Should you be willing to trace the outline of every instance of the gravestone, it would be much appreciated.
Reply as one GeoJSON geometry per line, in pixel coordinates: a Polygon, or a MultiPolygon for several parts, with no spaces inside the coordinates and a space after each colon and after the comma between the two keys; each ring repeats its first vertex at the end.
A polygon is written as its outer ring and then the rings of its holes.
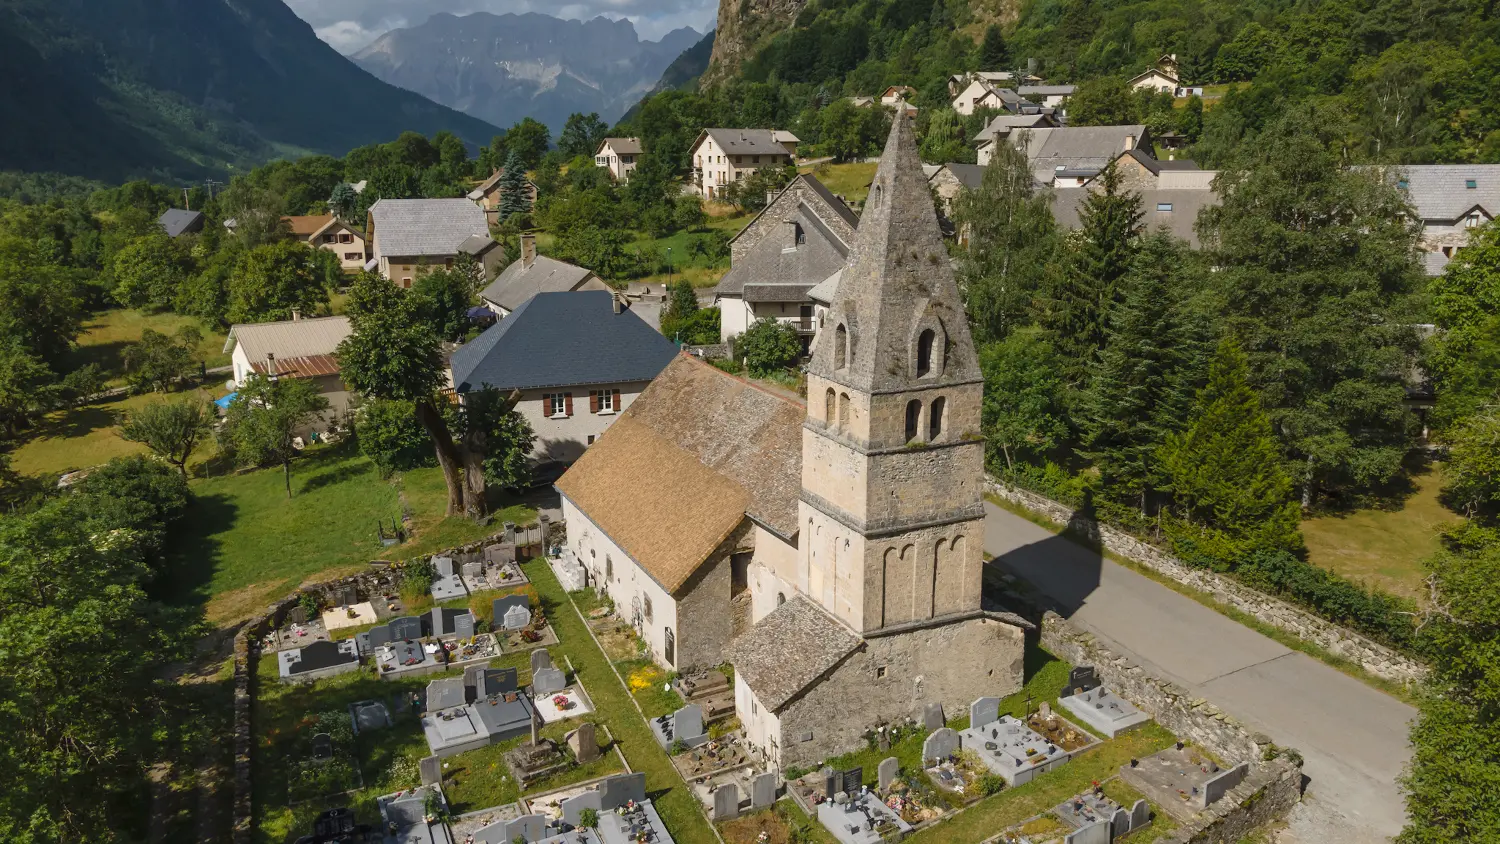
{"type": "Polygon", "coordinates": [[[481,684],[476,689],[476,695],[486,697],[506,694],[518,690],[518,669],[511,667],[505,668],[485,668],[481,677],[481,684]]]}
{"type": "Polygon", "coordinates": [[[1229,791],[1241,782],[1248,771],[1248,763],[1242,763],[1233,768],[1223,771],[1206,781],[1202,787],[1202,801],[1201,808],[1205,808],[1220,799],[1229,791]]]}
{"type": "Polygon", "coordinates": [[[527,814],[507,823],[505,829],[506,841],[513,842],[518,837],[527,842],[536,842],[542,840],[546,835],[547,816],[540,814],[527,814]]]}
{"type": "Polygon", "coordinates": [[[552,660],[548,651],[544,648],[540,648],[530,652],[530,666],[533,674],[540,670],[553,667],[552,660]]]}
{"type": "Polygon", "coordinates": [[[287,617],[290,622],[297,624],[302,624],[307,622],[307,612],[305,608],[299,604],[293,607],[289,612],[287,617]]]}
{"type": "Polygon", "coordinates": [[[942,708],[941,703],[930,703],[925,705],[922,714],[922,722],[924,727],[929,731],[937,730],[943,728],[945,724],[945,720],[942,708]]]}
{"type": "Polygon", "coordinates": [[[434,755],[420,759],[419,765],[422,785],[434,785],[440,783],[442,778],[442,762],[440,757],[434,755]]]}
{"type": "Polygon", "coordinates": [[[1068,684],[1061,690],[1060,697],[1064,697],[1094,689],[1100,685],[1096,669],[1091,666],[1081,666],[1073,668],[1070,672],[1068,684]]]}
{"type": "Polygon", "coordinates": [[[1133,805],[1131,809],[1131,829],[1141,829],[1151,821],[1149,805],[1144,799],[1138,799],[1133,805]]]}
{"type": "Polygon", "coordinates": [[[1110,824],[1106,822],[1096,822],[1066,836],[1064,840],[1065,844],[1111,844],[1112,834],[1112,829],[1110,824]]]}
{"type": "Polygon", "coordinates": [[[601,756],[597,741],[595,725],[591,722],[583,722],[564,739],[580,764],[588,763],[596,760],[601,756]]]}
{"type": "Polygon", "coordinates": [[[313,736],[311,741],[312,757],[315,760],[322,760],[331,759],[333,755],[334,747],[331,735],[324,733],[318,733],[313,736]]]}
{"type": "Polygon", "coordinates": [[[484,665],[472,665],[465,667],[463,674],[465,687],[466,686],[476,689],[476,694],[482,696],[481,690],[484,685],[484,674],[487,669],[484,665]]]}
{"type": "Polygon", "coordinates": [[[996,697],[982,697],[975,700],[970,707],[970,728],[977,728],[998,720],[999,716],[1000,698],[996,697]]]}
{"type": "Polygon", "coordinates": [[[777,782],[777,775],[773,772],[766,772],[757,776],[752,780],[751,793],[751,809],[761,809],[771,806],[776,802],[777,782]]]}
{"type": "Polygon", "coordinates": [[[391,643],[394,639],[389,625],[378,625],[370,629],[366,635],[368,644],[372,648],[391,643]]]}
{"type": "Polygon", "coordinates": [[[567,686],[565,673],[556,668],[547,668],[533,673],[533,693],[538,696],[554,694],[563,691],[567,686]]]}
{"type": "Polygon", "coordinates": [[[959,750],[960,740],[958,733],[950,728],[943,727],[933,732],[924,740],[922,753],[924,762],[931,760],[945,760],[959,750]]]}
{"type": "Polygon", "coordinates": [[[739,815],[739,796],[737,787],[733,782],[721,784],[714,792],[714,821],[724,821],[732,819],[739,815]]]}
{"type": "Polygon", "coordinates": [[[590,790],[570,798],[560,801],[559,807],[563,821],[572,826],[577,827],[581,825],[583,810],[591,809],[598,813],[601,809],[600,793],[596,790],[590,790]]]}
{"type": "MultiPolygon", "coordinates": [[[[508,629],[519,629],[530,622],[530,609],[529,600],[525,594],[514,594],[500,597],[492,601],[492,616],[494,625],[508,629]],[[515,627],[509,627],[506,618],[514,609],[525,613],[526,620],[515,627]]],[[[519,613],[514,618],[520,618],[519,613]]]]}
{"type": "Polygon", "coordinates": [[[851,799],[857,796],[861,791],[863,779],[863,771],[862,767],[856,767],[843,771],[840,789],[850,796],[851,799]]]}
{"type": "Polygon", "coordinates": [[[883,794],[899,774],[899,760],[895,757],[887,757],[879,763],[877,771],[877,787],[883,794]]]}
{"type": "Polygon", "coordinates": [[[351,585],[342,588],[337,595],[338,603],[342,606],[348,606],[359,603],[357,589],[351,585]]]}
{"type": "Polygon", "coordinates": [[[1131,814],[1122,808],[1116,810],[1111,817],[1110,822],[1113,838],[1120,838],[1132,830],[1131,814]]]}
{"type": "Polygon", "coordinates": [[[614,810],[631,801],[639,802],[645,799],[645,772],[613,775],[600,781],[599,790],[602,811],[614,810]]]}
{"type": "Polygon", "coordinates": [[[702,712],[701,707],[696,704],[690,704],[674,712],[674,738],[690,743],[695,739],[703,735],[702,712]]]}
{"type": "Polygon", "coordinates": [[[528,608],[518,605],[514,605],[507,610],[502,618],[502,627],[507,630],[522,630],[531,622],[531,613],[528,608]]]}
{"type": "Polygon", "coordinates": [[[450,557],[442,556],[432,557],[431,562],[439,577],[452,577],[455,573],[455,561],[450,557]]]}
{"type": "Polygon", "coordinates": [[[423,628],[421,618],[414,616],[406,616],[391,620],[388,625],[393,641],[421,639],[423,635],[423,628]]]}
{"type": "Polygon", "coordinates": [[[454,619],[454,635],[460,638],[468,639],[473,637],[476,633],[476,619],[471,613],[465,612],[454,619]]]}
{"type": "Polygon", "coordinates": [[[468,562],[463,564],[461,569],[463,577],[468,578],[479,578],[483,573],[483,564],[479,562],[468,562]]]}
{"type": "Polygon", "coordinates": [[[823,781],[825,799],[831,800],[841,789],[842,778],[840,774],[834,771],[830,768],[825,767],[820,773],[823,781]]]}

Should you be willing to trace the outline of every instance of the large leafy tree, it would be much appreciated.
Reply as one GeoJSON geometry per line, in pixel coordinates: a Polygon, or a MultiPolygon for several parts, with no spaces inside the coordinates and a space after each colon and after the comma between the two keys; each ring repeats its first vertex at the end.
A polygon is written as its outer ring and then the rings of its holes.
{"type": "Polygon", "coordinates": [[[425,322],[440,339],[451,342],[462,341],[470,325],[467,313],[472,304],[476,286],[471,267],[456,266],[452,268],[441,268],[420,272],[413,282],[409,295],[412,307],[417,317],[425,322]]]}
{"type": "Polygon", "coordinates": [[[141,238],[115,255],[111,269],[116,282],[114,294],[117,301],[129,307],[163,310],[171,307],[181,286],[193,272],[191,257],[178,243],[163,232],[157,232],[141,238]]]}
{"type": "Polygon", "coordinates": [[[338,258],[333,252],[323,249],[311,249],[297,241],[283,240],[258,246],[244,253],[229,281],[227,319],[232,322],[254,322],[291,319],[295,311],[311,316],[327,308],[330,290],[341,283],[343,277],[338,258]]]}
{"type": "Polygon", "coordinates": [[[1343,169],[1338,152],[1346,126],[1339,112],[1320,107],[1295,109],[1243,148],[1218,180],[1222,205],[1204,211],[1199,225],[1217,270],[1214,274],[1228,327],[1242,343],[1250,362],[1251,379],[1270,415],[1306,508],[1319,491],[1357,493],[1371,490],[1398,474],[1415,432],[1400,376],[1411,368],[1417,345],[1411,300],[1423,277],[1414,257],[1418,228],[1398,191],[1372,174],[1343,169]]]}
{"type": "Polygon", "coordinates": [[[1493,403],[1500,390],[1500,226],[1489,224],[1472,233],[1469,245],[1455,255],[1441,276],[1430,281],[1428,291],[1433,321],[1440,330],[1430,342],[1427,364],[1434,378],[1438,399],[1433,420],[1440,426],[1454,423],[1474,413],[1484,405],[1493,403]]]}
{"type": "Polygon", "coordinates": [[[1500,418],[1493,409],[1487,409],[1466,419],[1449,432],[1447,439],[1450,445],[1449,458],[1444,468],[1445,483],[1444,492],[1452,505],[1473,517],[1483,517],[1492,521],[1500,510],[1500,418]]]}
{"type": "Polygon", "coordinates": [[[198,443],[210,431],[212,423],[216,417],[207,402],[191,398],[174,402],[154,402],[129,414],[120,428],[120,435],[126,440],[143,444],[153,453],[175,466],[184,478],[187,474],[186,465],[198,443]]]}
{"type": "Polygon", "coordinates": [[[581,156],[591,157],[608,132],[608,127],[597,113],[573,113],[568,118],[558,139],[558,148],[566,158],[570,159],[581,156]]]}
{"type": "Polygon", "coordinates": [[[524,170],[534,169],[541,161],[551,144],[550,132],[545,125],[530,117],[526,117],[505,132],[503,143],[508,159],[510,155],[518,155],[524,170]]]}
{"type": "Polygon", "coordinates": [[[170,336],[149,328],[143,329],[140,341],[125,347],[123,354],[127,380],[137,392],[153,391],[166,392],[189,378],[198,361],[197,352],[203,336],[196,326],[186,325],[170,336]]]}
{"type": "Polygon", "coordinates": [[[311,379],[252,375],[243,385],[229,406],[226,422],[226,435],[233,445],[237,459],[244,465],[257,466],[279,464],[283,469],[286,492],[291,499],[290,467],[298,452],[295,439],[329,409],[329,403],[311,379]]]}
{"type": "Polygon", "coordinates": [[[1014,471],[1018,463],[1038,463],[1068,440],[1069,430],[1064,402],[1064,382],[1060,374],[1061,366],[1050,340],[1034,326],[1013,331],[1003,340],[980,347],[980,365],[986,382],[982,409],[982,426],[991,452],[998,451],[1007,472],[1014,471]]]}

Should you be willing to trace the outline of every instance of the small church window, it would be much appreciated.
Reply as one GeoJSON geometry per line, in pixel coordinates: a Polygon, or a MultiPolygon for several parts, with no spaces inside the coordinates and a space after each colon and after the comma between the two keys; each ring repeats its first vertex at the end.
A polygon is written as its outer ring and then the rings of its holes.
{"type": "Polygon", "coordinates": [[[845,368],[848,362],[848,332],[843,324],[839,324],[836,328],[835,332],[834,355],[834,363],[835,369],[845,368]]]}
{"type": "Polygon", "coordinates": [[[927,376],[931,370],[931,362],[935,333],[932,329],[927,329],[920,334],[917,346],[917,377],[927,376]]]}
{"type": "Polygon", "coordinates": [[[830,388],[826,390],[825,403],[825,424],[830,426],[836,424],[836,395],[834,389],[830,388]]]}
{"type": "Polygon", "coordinates": [[[778,592],[776,601],[778,607],[782,605],[786,602],[785,594],[782,592],[778,592]]]}
{"type": "Polygon", "coordinates": [[[919,432],[919,425],[922,406],[922,401],[914,399],[908,402],[906,409],[905,432],[905,442],[911,442],[916,440],[919,432]]]}
{"type": "Polygon", "coordinates": [[[849,405],[850,401],[847,393],[840,393],[838,403],[838,422],[840,429],[847,429],[849,422],[849,405]]]}
{"type": "Polygon", "coordinates": [[[945,397],[940,397],[935,399],[932,403],[929,421],[929,441],[935,441],[940,437],[943,427],[943,418],[946,402],[945,397]]]}

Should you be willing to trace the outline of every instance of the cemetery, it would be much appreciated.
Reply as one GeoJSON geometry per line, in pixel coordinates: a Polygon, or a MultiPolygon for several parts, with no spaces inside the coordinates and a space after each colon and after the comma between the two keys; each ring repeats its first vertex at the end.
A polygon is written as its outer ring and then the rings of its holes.
{"type": "Polygon", "coordinates": [[[360,670],[360,656],[353,641],[334,642],[321,639],[299,648],[293,648],[279,651],[276,655],[281,682],[304,683],[341,674],[360,670]]]}
{"type": "Polygon", "coordinates": [[[524,652],[557,644],[559,640],[540,609],[532,607],[529,595],[523,593],[516,593],[495,598],[492,602],[492,629],[502,652],[508,654],[524,652]]]}
{"type": "Polygon", "coordinates": [[[562,548],[557,555],[549,555],[546,559],[549,566],[564,590],[568,592],[574,592],[586,588],[588,579],[586,569],[571,549],[562,548]]]}
{"type": "Polygon", "coordinates": [[[527,584],[528,580],[518,564],[515,544],[511,541],[488,546],[479,552],[455,555],[464,587],[472,594],[487,591],[506,589],[527,584]]]}
{"type": "Polygon", "coordinates": [[[1119,770],[1121,778],[1178,821],[1185,822],[1218,800],[1243,780],[1248,770],[1248,765],[1242,764],[1225,769],[1201,749],[1187,746],[1179,741],[1175,746],[1130,763],[1119,770]]]}
{"type": "Polygon", "coordinates": [[[443,818],[448,808],[441,789],[435,786],[422,786],[378,797],[376,802],[386,832],[385,841],[389,844],[454,844],[443,818]]]}
{"type": "Polygon", "coordinates": [[[425,690],[425,712],[420,720],[432,755],[442,757],[455,755],[530,732],[535,720],[535,710],[529,698],[518,686],[516,668],[489,669],[477,666],[466,670],[462,677],[448,677],[432,681],[425,690]]]}
{"type": "Polygon", "coordinates": [[[585,784],[459,816],[450,823],[456,840],[470,844],[512,844],[518,840],[535,844],[672,844],[672,839],[651,801],[646,796],[644,774],[616,774],[585,784]]]}
{"type": "Polygon", "coordinates": [[[435,556],[430,560],[435,574],[429,589],[434,602],[439,603],[467,598],[469,593],[464,584],[457,561],[452,556],[435,556]]]}
{"type": "Polygon", "coordinates": [[[1112,693],[1100,683],[1095,668],[1084,666],[1073,669],[1070,673],[1069,681],[1058,698],[1059,705],[1088,725],[1093,731],[1108,738],[1113,738],[1148,721],[1150,717],[1131,702],[1112,693]]]}

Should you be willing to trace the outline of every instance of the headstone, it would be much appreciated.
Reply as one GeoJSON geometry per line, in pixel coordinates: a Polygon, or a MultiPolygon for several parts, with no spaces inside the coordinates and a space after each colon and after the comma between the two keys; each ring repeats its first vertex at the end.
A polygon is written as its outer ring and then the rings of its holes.
{"type": "Polygon", "coordinates": [[[519,838],[527,842],[536,842],[542,840],[546,835],[547,816],[540,814],[527,814],[515,819],[507,823],[505,829],[506,841],[512,842],[519,838]]]}
{"type": "Polygon", "coordinates": [[[721,784],[714,792],[714,821],[724,821],[732,819],[739,815],[739,796],[737,787],[733,782],[721,784]]]}
{"type": "Polygon", "coordinates": [[[1248,771],[1248,763],[1243,763],[1220,773],[1206,781],[1202,786],[1201,795],[1202,802],[1199,808],[1205,808],[1220,799],[1229,791],[1241,782],[1248,771]]]}
{"type": "Polygon", "coordinates": [[[1110,822],[1113,838],[1118,838],[1122,837],[1131,831],[1131,814],[1122,808],[1116,810],[1111,817],[1110,822]]]}
{"type": "Polygon", "coordinates": [[[504,668],[490,668],[484,669],[481,679],[481,685],[476,688],[476,694],[486,697],[510,693],[518,690],[518,669],[511,667],[504,668]]]}
{"type": "Polygon", "coordinates": [[[1131,830],[1140,829],[1147,825],[1151,819],[1149,805],[1144,799],[1138,799],[1133,805],[1131,809],[1131,830]]]}
{"type": "Polygon", "coordinates": [[[879,763],[877,771],[877,787],[883,794],[899,774],[899,760],[895,757],[887,757],[879,763]]]}
{"type": "Polygon", "coordinates": [[[531,614],[529,609],[515,604],[505,612],[501,621],[503,628],[507,630],[519,630],[525,628],[531,621],[531,614]]]}
{"type": "Polygon", "coordinates": [[[777,775],[773,772],[766,772],[757,776],[752,780],[751,795],[751,803],[752,809],[760,809],[768,807],[776,803],[777,781],[777,775]]]}
{"type": "Polygon", "coordinates": [[[472,665],[465,667],[463,675],[465,686],[471,687],[476,689],[476,695],[482,694],[481,690],[484,685],[484,674],[487,669],[483,664],[478,665],[472,665]]]}
{"type": "Polygon", "coordinates": [[[1112,827],[1108,822],[1096,822],[1066,836],[1064,840],[1065,844],[1111,844],[1112,827]]]}
{"type": "Polygon", "coordinates": [[[863,781],[863,771],[862,767],[856,767],[844,771],[842,775],[841,790],[848,794],[852,798],[860,793],[863,781]]]}
{"type": "Polygon", "coordinates": [[[414,616],[406,616],[391,620],[388,625],[393,641],[422,639],[423,631],[421,618],[414,616]]]}
{"type": "Polygon", "coordinates": [[[960,746],[960,741],[958,733],[950,728],[942,727],[932,733],[923,741],[923,761],[937,759],[942,760],[957,752],[960,746]]]}
{"type": "Polygon", "coordinates": [[[389,625],[379,625],[371,628],[368,632],[368,642],[371,648],[383,645],[390,644],[394,639],[389,625]]]}
{"type": "Polygon", "coordinates": [[[703,735],[702,712],[701,707],[696,704],[690,704],[678,710],[674,715],[674,737],[686,742],[703,735]]]}
{"type": "Polygon", "coordinates": [[[466,612],[456,617],[454,623],[454,633],[457,637],[466,639],[475,636],[476,632],[476,618],[470,613],[466,612]]]}
{"type": "Polygon", "coordinates": [[[540,648],[530,652],[530,666],[533,673],[546,668],[552,668],[553,664],[549,652],[544,648],[540,648]]]}
{"type": "Polygon", "coordinates": [[[1060,697],[1064,697],[1094,689],[1100,685],[1096,669],[1091,666],[1079,666],[1071,670],[1068,683],[1061,691],[1060,697]]]}
{"type": "Polygon", "coordinates": [[[601,810],[600,792],[596,790],[589,790],[573,797],[562,800],[559,805],[562,818],[569,825],[576,827],[581,824],[583,811],[590,808],[596,812],[601,810]]]}
{"type": "Polygon", "coordinates": [[[342,588],[337,596],[338,601],[341,606],[350,606],[359,603],[357,589],[351,585],[342,588]]]}
{"type": "Polygon", "coordinates": [[[841,791],[842,781],[841,775],[830,768],[825,767],[821,772],[824,788],[824,797],[829,800],[833,799],[835,795],[841,791]]]}
{"type": "Polygon", "coordinates": [[[565,740],[580,764],[585,764],[596,760],[601,756],[597,740],[595,725],[591,722],[582,722],[579,727],[568,734],[565,740]]]}
{"type": "Polygon", "coordinates": [[[312,758],[316,760],[321,760],[332,759],[334,748],[332,737],[326,733],[318,733],[313,736],[311,742],[312,754],[312,758]]]}
{"type": "Polygon", "coordinates": [[[477,578],[483,575],[483,564],[479,562],[467,562],[462,565],[462,575],[467,578],[477,578]]]}
{"type": "Polygon", "coordinates": [[[451,557],[441,556],[431,558],[431,562],[439,577],[452,577],[455,573],[455,562],[451,557]]]}
{"type": "Polygon", "coordinates": [[[300,624],[306,623],[308,619],[306,609],[299,604],[291,608],[287,617],[289,622],[300,624]]]}
{"type": "MultiPolygon", "coordinates": [[[[513,609],[518,608],[526,612],[528,624],[530,612],[529,600],[525,594],[513,594],[496,598],[492,603],[492,614],[493,624],[497,627],[505,626],[507,613],[513,609]]],[[[523,622],[520,627],[526,626],[523,622]]]]}
{"type": "Polygon", "coordinates": [[[441,757],[433,755],[421,759],[419,765],[421,776],[422,785],[431,785],[440,784],[442,777],[441,757]]]}
{"type": "Polygon", "coordinates": [[[562,691],[567,687],[565,672],[555,668],[547,668],[533,673],[533,693],[538,696],[554,694],[562,691]]]}
{"type": "Polygon", "coordinates": [[[606,778],[600,782],[599,789],[601,804],[601,812],[616,809],[631,801],[639,802],[645,799],[645,772],[614,775],[606,778]]]}
{"type": "Polygon", "coordinates": [[[945,724],[945,720],[941,704],[939,703],[930,703],[925,705],[922,714],[922,722],[925,729],[932,731],[943,728],[945,724]]]}
{"type": "Polygon", "coordinates": [[[970,728],[977,728],[998,720],[1001,700],[997,697],[982,697],[975,700],[970,707],[970,728]]]}

